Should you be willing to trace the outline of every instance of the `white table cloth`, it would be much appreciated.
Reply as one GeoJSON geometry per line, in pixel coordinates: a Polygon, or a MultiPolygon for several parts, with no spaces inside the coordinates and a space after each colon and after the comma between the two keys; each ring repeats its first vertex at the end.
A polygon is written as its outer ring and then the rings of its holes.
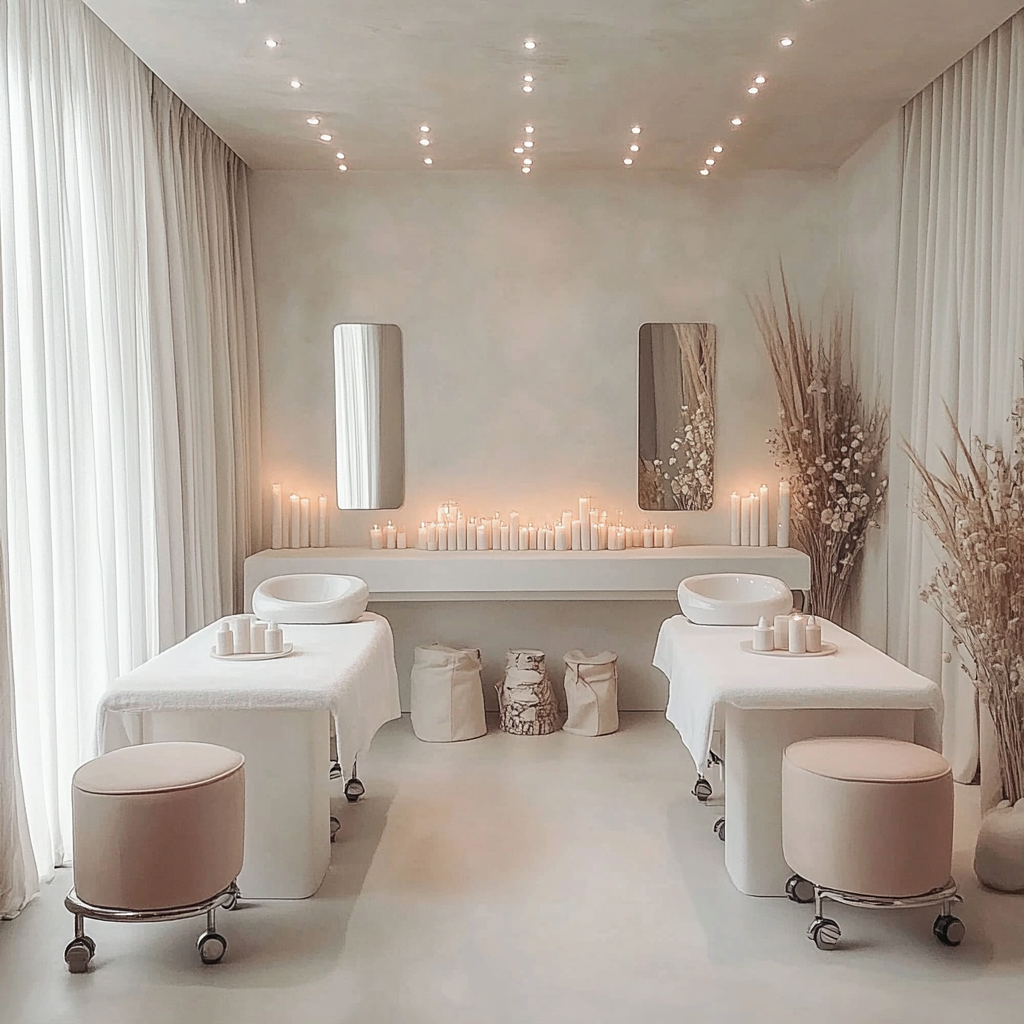
{"type": "Polygon", "coordinates": [[[334,720],[340,762],[346,772],[360,754],[366,751],[379,727],[401,715],[392,629],[384,617],[368,612],[352,623],[325,625],[284,624],[284,641],[294,645],[293,653],[285,658],[255,662],[220,660],[210,656],[219,622],[211,624],[112,683],[99,704],[96,745],[100,753],[138,740],[138,714],[146,712],[185,711],[269,710],[328,711],[334,720]]]}

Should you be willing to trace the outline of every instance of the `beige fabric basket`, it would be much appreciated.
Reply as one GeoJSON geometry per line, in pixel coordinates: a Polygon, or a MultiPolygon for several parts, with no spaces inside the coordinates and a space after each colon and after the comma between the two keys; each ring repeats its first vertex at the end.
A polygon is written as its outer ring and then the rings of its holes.
{"type": "Polygon", "coordinates": [[[617,654],[607,650],[590,657],[580,650],[571,650],[564,655],[566,670],[564,683],[568,715],[563,730],[578,735],[591,737],[612,733],[618,730],[617,687],[617,654]]]}
{"type": "Polygon", "coordinates": [[[415,648],[411,680],[411,716],[414,733],[421,740],[429,742],[451,742],[473,739],[486,734],[481,674],[480,650],[449,647],[439,644],[415,648]]]}

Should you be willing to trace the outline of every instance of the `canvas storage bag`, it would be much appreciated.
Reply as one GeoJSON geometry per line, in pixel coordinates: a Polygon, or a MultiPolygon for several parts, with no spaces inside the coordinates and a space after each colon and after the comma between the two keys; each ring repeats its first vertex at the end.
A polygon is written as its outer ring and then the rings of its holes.
{"type": "Polygon", "coordinates": [[[499,709],[499,725],[501,730],[514,735],[545,735],[557,731],[559,724],[558,706],[547,672],[544,652],[534,650],[509,650],[507,657],[506,673],[503,680],[496,686],[499,709]]]}
{"type": "Polygon", "coordinates": [[[609,650],[589,657],[580,649],[565,653],[566,672],[564,684],[567,707],[567,719],[562,729],[573,734],[592,737],[615,732],[618,728],[617,689],[617,655],[609,650]]]}
{"type": "Polygon", "coordinates": [[[481,656],[479,650],[448,647],[440,644],[415,647],[411,681],[411,716],[414,733],[421,740],[431,742],[451,742],[478,738],[486,733],[481,675],[481,656]]]}

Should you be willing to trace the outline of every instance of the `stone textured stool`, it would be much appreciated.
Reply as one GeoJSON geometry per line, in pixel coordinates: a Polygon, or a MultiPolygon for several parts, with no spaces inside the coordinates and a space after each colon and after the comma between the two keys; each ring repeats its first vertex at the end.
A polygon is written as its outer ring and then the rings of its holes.
{"type": "Polygon", "coordinates": [[[958,945],[963,936],[963,924],[949,913],[953,903],[961,900],[950,877],[953,828],[953,785],[950,767],[940,754],[915,744],[879,737],[833,737],[804,740],[790,745],[785,751],[782,769],[783,853],[794,874],[787,885],[787,894],[797,902],[816,902],[816,917],[807,934],[822,950],[836,946],[840,935],[838,925],[821,914],[823,898],[855,906],[890,907],[942,905],[944,909],[934,925],[935,936],[948,945],[958,945]]]}
{"type": "Polygon", "coordinates": [[[219,962],[228,943],[215,929],[215,911],[218,906],[233,908],[239,895],[235,881],[242,867],[245,808],[244,756],[234,750],[206,743],[164,742],[121,748],[82,765],[73,776],[74,887],[64,903],[75,916],[75,937],[64,953],[71,973],[85,972],[96,946],[83,930],[83,917],[107,921],[171,920],[207,914],[207,928],[197,943],[203,963],[219,962]]]}
{"type": "Polygon", "coordinates": [[[411,681],[411,717],[414,733],[419,739],[430,742],[451,742],[477,738],[487,733],[481,676],[481,656],[479,650],[446,647],[440,644],[415,647],[411,681]]]}
{"type": "Polygon", "coordinates": [[[499,725],[502,731],[517,735],[545,735],[559,730],[559,713],[556,699],[547,672],[544,652],[534,650],[509,650],[507,657],[506,672],[503,680],[496,687],[499,709],[499,725]]]}

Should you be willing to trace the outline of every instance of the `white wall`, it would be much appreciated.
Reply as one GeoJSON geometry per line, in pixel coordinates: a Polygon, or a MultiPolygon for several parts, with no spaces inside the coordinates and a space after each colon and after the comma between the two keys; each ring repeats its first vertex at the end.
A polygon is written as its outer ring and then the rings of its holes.
{"type": "MultiPolygon", "coordinates": [[[[680,525],[683,542],[727,542],[729,492],[778,479],[763,441],[776,418],[773,382],[746,303],[781,259],[811,313],[834,272],[837,222],[833,176],[768,173],[706,181],[694,177],[627,171],[554,175],[424,171],[415,173],[254,172],[251,191],[263,384],[263,458],[265,491],[274,480],[303,493],[335,495],[331,330],[340,321],[396,322],[405,338],[407,470],[407,505],[392,518],[409,526],[430,516],[441,498],[457,498],[470,513],[515,507],[536,519],[554,514],[586,490],[633,522],[645,518],[636,505],[636,352],[638,327],[646,321],[710,321],[718,327],[718,433],[716,510],[663,516],[680,525]]],[[[403,676],[413,643],[446,638],[482,645],[493,661],[507,646],[525,646],[542,637],[553,657],[582,642],[569,625],[583,613],[577,606],[532,606],[507,616],[420,605],[394,614],[403,676]],[[550,626],[562,619],[567,623],[561,650],[550,626]]],[[[623,667],[624,707],[664,707],[663,681],[648,665],[658,622],[671,608],[617,604],[588,612],[607,627],[604,644],[630,648],[623,667]]],[[[333,511],[332,542],[364,545],[365,529],[381,514],[333,511]]]]}

